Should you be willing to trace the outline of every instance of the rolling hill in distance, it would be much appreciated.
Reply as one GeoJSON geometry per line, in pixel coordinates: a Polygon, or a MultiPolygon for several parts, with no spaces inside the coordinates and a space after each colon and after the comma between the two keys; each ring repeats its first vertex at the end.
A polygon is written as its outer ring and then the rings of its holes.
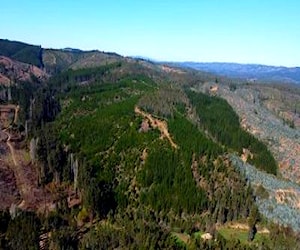
{"type": "Polygon", "coordinates": [[[124,57],[115,53],[95,50],[85,51],[74,48],[50,49],[14,41],[0,39],[0,249],[7,249],[298,249],[300,242],[300,72],[300,68],[292,68],[224,63],[157,62],[142,58],[124,57]]]}
{"type": "Polygon", "coordinates": [[[229,77],[245,79],[253,82],[256,81],[286,83],[300,84],[300,67],[283,67],[271,66],[255,64],[249,64],[227,63],[221,63],[217,62],[213,63],[197,62],[179,62],[174,64],[183,67],[187,67],[195,69],[209,72],[229,77]]]}

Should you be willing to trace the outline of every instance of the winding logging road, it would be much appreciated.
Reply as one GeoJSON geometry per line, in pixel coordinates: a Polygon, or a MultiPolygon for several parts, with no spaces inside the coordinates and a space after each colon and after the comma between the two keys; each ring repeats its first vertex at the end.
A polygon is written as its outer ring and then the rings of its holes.
{"type": "Polygon", "coordinates": [[[138,107],[136,105],[135,109],[135,113],[140,115],[147,119],[150,123],[151,127],[155,129],[156,128],[161,132],[162,138],[165,137],[170,143],[172,147],[176,149],[178,148],[177,144],[173,141],[169,132],[168,129],[167,123],[158,119],[153,118],[152,115],[147,113],[143,111],[138,107]]]}
{"type": "Polygon", "coordinates": [[[20,193],[23,200],[19,206],[20,207],[24,206],[26,202],[27,198],[31,196],[31,186],[25,176],[26,176],[24,169],[18,160],[15,151],[15,149],[11,142],[11,134],[6,130],[8,129],[5,129],[1,131],[7,136],[6,143],[10,151],[11,156],[13,163],[14,164],[10,164],[11,168],[13,171],[16,179],[16,183],[20,193]]]}

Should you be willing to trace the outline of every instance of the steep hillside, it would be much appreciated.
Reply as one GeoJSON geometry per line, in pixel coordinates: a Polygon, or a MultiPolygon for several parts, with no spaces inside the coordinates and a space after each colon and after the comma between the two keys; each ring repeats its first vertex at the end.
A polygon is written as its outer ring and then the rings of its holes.
{"type": "Polygon", "coordinates": [[[279,118],[280,118],[287,124],[292,128],[300,129],[300,87],[295,86],[291,86],[282,84],[278,85],[251,84],[243,87],[243,92],[248,92],[249,95],[243,94],[249,102],[253,102],[257,101],[261,105],[270,111],[279,118]]]}
{"type": "Polygon", "coordinates": [[[33,82],[44,81],[48,79],[48,75],[42,70],[36,66],[30,64],[19,62],[7,57],[1,56],[0,57],[0,85],[4,85],[6,86],[20,82],[33,82]]]}
{"type": "MultiPolygon", "coordinates": [[[[279,118],[273,113],[265,107],[263,103],[267,101],[263,96],[269,95],[262,86],[263,91],[259,92],[257,88],[247,85],[243,86],[236,85],[235,88],[230,88],[230,86],[214,84],[200,85],[198,86],[200,90],[204,92],[212,86],[215,86],[217,90],[214,94],[220,96],[228,101],[228,102],[236,111],[240,118],[241,126],[255,136],[266,143],[276,159],[279,165],[279,170],[282,176],[297,183],[299,182],[300,170],[300,150],[300,131],[289,123],[279,118]]],[[[292,93],[295,97],[293,105],[298,105],[300,98],[296,91],[292,93]]],[[[297,121],[297,118],[296,118],[291,121],[297,121]]],[[[283,101],[279,103],[283,106],[283,101]]],[[[276,97],[273,93],[273,99],[276,97]]],[[[293,114],[297,117],[298,117],[298,114],[293,114]]]]}
{"type": "Polygon", "coordinates": [[[291,181],[285,180],[280,180],[271,175],[267,174],[244,162],[239,158],[235,155],[231,155],[230,157],[239,171],[244,174],[247,179],[251,182],[251,184],[255,191],[256,199],[256,203],[258,204],[260,212],[269,219],[270,219],[284,225],[289,225],[293,228],[298,231],[300,230],[300,187],[296,184],[291,181]]]}

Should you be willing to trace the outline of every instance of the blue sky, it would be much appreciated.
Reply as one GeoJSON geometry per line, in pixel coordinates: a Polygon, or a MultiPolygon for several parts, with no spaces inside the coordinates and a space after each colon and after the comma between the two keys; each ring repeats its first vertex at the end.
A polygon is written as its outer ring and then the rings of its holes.
{"type": "Polygon", "coordinates": [[[0,34],[1,38],[21,41],[53,48],[73,47],[83,49],[95,49],[116,52],[122,55],[137,56],[143,56],[159,60],[213,62],[224,62],[257,63],[273,65],[300,66],[300,0],[147,0],[108,0],[104,1],[82,0],[11,0],[9,1],[2,1],[0,15],[0,34]]]}

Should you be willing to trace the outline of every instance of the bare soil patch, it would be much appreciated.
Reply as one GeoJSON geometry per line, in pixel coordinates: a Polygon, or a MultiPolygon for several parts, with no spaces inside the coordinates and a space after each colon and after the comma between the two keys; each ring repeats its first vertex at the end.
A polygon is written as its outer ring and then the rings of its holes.
{"type": "MultiPolygon", "coordinates": [[[[161,133],[161,138],[166,138],[170,143],[173,148],[178,148],[177,144],[174,142],[168,130],[167,122],[165,121],[163,121],[153,117],[152,115],[143,111],[138,107],[136,105],[135,109],[135,113],[142,116],[149,121],[150,126],[155,129],[157,128],[161,133]]],[[[145,123],[144,121],[143,123],[145,123]]]]}

